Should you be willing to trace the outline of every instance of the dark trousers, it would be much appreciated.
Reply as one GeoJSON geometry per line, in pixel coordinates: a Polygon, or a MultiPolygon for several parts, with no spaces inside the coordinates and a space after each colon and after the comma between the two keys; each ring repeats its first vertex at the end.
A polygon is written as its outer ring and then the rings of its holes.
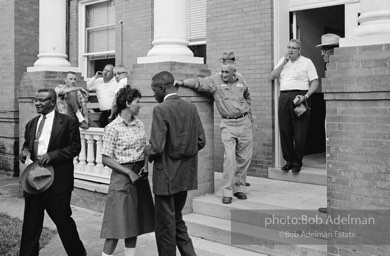
{"type": "Polygon", "coordinates": [[[71,196],[71,192],[55,194],[49,191],[42,192],[44,193],[33,195],[29,194],[25,195],[25,206],[20,251],[20,256],[35,256],[39,255],[39,240],[43,226],[44,214],[45,209],[55,224],[59,235],[67,255],[74,256],[78,256],[85,255],[85,249],[81,241],[74,221],[71,217],[72,213],[70,205],[71,196]]]}
{"type": "Polygon", "coordinates": [[[110,117],[111,111],[112,110],[104,110],[106,111],[101,111],[101,114],[99,120],[99,125],[102,129],[103,128],[109,123],[108,120],[109,115],[110,117]]]}
{"type": "MultiPolygon", "coordinates": [[[[307,91],[299,90],[295,90],[291,91],[280,91],[278,110],[279,125],[280,133],[281,145],[283,157],[286,162],[295,166],[302,166],[302,161],[304,154],[306,139],[308,133],[310,118],[310,111],[309,109],[303,114],[299,117],[296,116],[293,110],[296,107],[293,101],[296,95],[305,95],[307,91]]],[[[310,105],[309,98],[307,101],[308,105],[310,105]]]]}
{"type": "Polygon", "coordinates": [[[185,204],[187,196],[187,191],[183,191],[172,195],[163,196],[159,195],[155,195],[155,234],[157,243],[158,253],[161,256],[176,256],[176,246],[177,246],[182,256],[196,256],[191,238],[189,237],[185,223],[182,217],[182,210],[185,204]]]}

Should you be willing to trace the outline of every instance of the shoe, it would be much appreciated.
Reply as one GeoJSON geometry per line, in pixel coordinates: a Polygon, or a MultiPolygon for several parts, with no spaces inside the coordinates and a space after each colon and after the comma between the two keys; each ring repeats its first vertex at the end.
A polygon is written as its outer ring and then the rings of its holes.
{"type": "Polygon", "coordinates": [[[225,204],[231,204],[232,202],[232,197],[225,197],[225,195],[222,199],[222,203],[225,204]]]}
{"type": "Polygon", "coordinates": [[[83,129],[88,129],[89,127],[88,123],[84,120],[80,123],[79,127],[83,129]]]}
{"type": "Polygon", "coordinates": [[[250,186],[250,183],[246,182],[245,185],[246,186],[250,186]]]}
{"type": "Polygon", "coordinates": [[[292,169],[294,167],[289,163],[285,164],[282,168],[281,166],[281,170],[286,171],[288,171],[292,169]]]}
{"type": "Polygon", "coordinates": [[[299,166],[295,166],[292,168],[292,172],[296,174],[297,174],[301,171],[301,167],[299,166]]]}
{"type": "Polygon", "coordinates": [[[327,207],[322,207],[318,208],[318,211],[322,213],[325,213],[326,215],[327,211],[327,207]]]}
{"type": "Polygon", "coordinates": [[[239,199],[243,200],[247,199],[247,195],[243,192],[237,192],[233,194],[235,195],[234,196],[238,198],[239,199]]]}

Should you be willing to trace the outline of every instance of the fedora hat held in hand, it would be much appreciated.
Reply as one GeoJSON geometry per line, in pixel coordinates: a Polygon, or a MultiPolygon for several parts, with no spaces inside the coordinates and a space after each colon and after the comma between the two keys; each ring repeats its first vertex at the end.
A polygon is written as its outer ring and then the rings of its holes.
{"type": "Polygon", "coordinates": [[[321,44],[315,46],[315,47],[330,46],[338,46],[339,44],[339,42],[340,36],[339,36],[335,34],[330,33],[322,35],[321,40],[321,44]]]}
{"type": "Polygon", "coordinates": [[[52,184],[54,180],[54,170],[52,166],[41,167],[38,163],[38,161],[34,161],[34,162],[27,166],[21,175],[20,180],[21,185],[24,191],[31,194],[37,194],[42,192],[48,189],[52,184]]]}
{"type": "Polygon", "coordinates": [[[232,61],[234,62],[239,59],[237,58],[235,58],[234,53],[235,52],[232,52],[228,53],[224,52],[222,58],[221,58],[218,60],[223,62],[228,61],[232,61]]]}

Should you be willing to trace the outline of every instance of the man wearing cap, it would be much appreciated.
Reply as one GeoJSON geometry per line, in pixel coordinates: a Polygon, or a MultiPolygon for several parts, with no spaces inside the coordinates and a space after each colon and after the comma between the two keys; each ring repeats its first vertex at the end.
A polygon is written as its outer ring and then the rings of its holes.
{"type": "MultiPolygon", "coordinates": [[[[321,54],[323,58],[325,65],[325,71],[326,69],[327,63],[328,65],[330,59],[330,55],[334,55],[334,48],[339,46],[339,41],[340,37],[338,35],[329,33],[327,34],[322,35],[321,40],[321,44],[315,46],[317,47],[321,47],[321,54]]],[[[321,207],[317,210],[322,213],[327,213],[327,207],[321,207]]]]}
{"type": "Polygon", "coordinates": [[[188,87],[200,92],[206,92],[212,94],[219,112],[222,117],[220,125],[221,133],[221,137],[224,147],[223,180],[222,188],[223,194],[222,204],[231,204],[233,196],[243,200],[248,198],[245,192],[246,179],[247,171],[251,161],[253,145],[252,128],[252,119],[250,111],[250,105],[251,101],[248,86],[242,76],[236,72],[236,59],[233,52],[228,53],[224,53],[221,59],[221,72],[211,76],[203,78],[188,79],[175,82],[181,86],[188,87]]]}
{"type": "Polygon", "coordinates": [[[34,100],[34,104],[39,115],[28,122],[25,129],[25,138],[19,160],[24,164],[28,157],[34,162],[28,166],[22,174],[20,181],[24,190],[25,206],[20,251],[21,256],[39,255],[39,239],[42,230],[45,210],[56,225],[61,240],[67,254],[77,256],[86,255],[86,251],[80,239],[75,222],[71,216],[72,212],[70,207],[71,195],[74,185],[74,169],[73,160],[79,153],[81,149],[80,132],[77,120],[69,116],[55,111],[57,97],[54,89],[39,89],[34,100]]]}
{"type": "Polygon", "coordinates": [[[287,47],[288,50],[285,56],[281,58],[274,69],[271,73],[271,79],[279,79],[280,85],[280,93],[278,107],[278,112],[280,135],[281,145],[283,157],[287,163],[280,169],[287,172],[290,170],[297,175],[301,171],[302,163],[310,119],[310,110],[309,108],[310,102],[309,98],[316,90],[318,86],[318,77],[316,69],[312,61],[300,54],[301,48],[301,42],[296,39],[291,39],[287,47]],[[307,111],[298,117],[295,113],[294,108],[301,104],[306,104],[307,111]]]}

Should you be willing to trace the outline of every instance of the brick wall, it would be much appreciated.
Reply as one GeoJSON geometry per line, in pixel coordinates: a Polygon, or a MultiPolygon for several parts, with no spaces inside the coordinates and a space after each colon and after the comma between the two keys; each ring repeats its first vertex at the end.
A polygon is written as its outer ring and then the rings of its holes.
{"type": "MultiPolygon", "coordinates": [[[[131,69],[134,64],[137,64],[137,57],[145,57],[150,49],[152,48],[153,34],[153,0],[147,0],[139,1],[133,0],[117,0],[116,3],[117,16],[116,18],[118,24],[120,20],[123,20],[123,47],[118,39],[116,45],[116,57],[120,64],[122,56],[123,58],[123,64],[131,69]],[[123,52],[121,55],[121,48],[123,52]]],[[[117,38],[121,38],[119,34],[120,29],[117,29],[117,38]]]]}
{"type": "Polygon", "coordinates": [[[0,72],[0,79],[2,82],[2,93],[0,96],[0,157],[0,172],[8,174],[18,174],[18,147],[19,143],[18,126],[18,97],[17,93],[22,75],[26,70],[26,66],[31,66],[37,58],[38,50],[38,0],[26,1],[17,0],[13,1],[0,1],[0,14],[2,18],[0,22],[1,27],[0,30],[1,35],[0,44],[0,67],[3,72],[0,72]]]}
{"type": "MultiPolygon", "coordinates": [[[[355,209],[362,210],[377,210],[390,208],[390,135],[390,44],[341,48],[337,48],[326,73],[327,78],[323,80],[323,89],[325,93],[326,107],[327,164],[328,186],[328,207],[332,216],[336,215],[339,211],[355,209]]],[[[380,243],[368,246],[356,245],[342,246],[337,239],[330,239],[328,247],[329,255],[387,255],[389,247],[380,243]]],[[[383,238],[381,232],[375,232],[376,237],[369,237],[372,241],[383,238]]],[[[369,227],[359,227],[366,232],[369,227]]]]}
{"type": "MultiPolygon", "coordinates": [[[[211,0],[207,2],[207,60],[209,67],[213,73],[219,72],[219,64],[218,59],[221,58],[223,52],[227,52],[234,51],[239,60],[237,62],[237,71],[243,74],[250,88],[252,100],[252,111],[254,119],[253,133],[254,137],[254,143],[253,158],[251,166],[250,174],[258,176],[267,176],[267,168],[274,165],[274,146],[273,123],[274,119],[273,112],[273,100],[270,73],[273,67],[272,24],[272,1],[268,0],[247,0],[239,1],[229,0],[223,1],[211,0]]],[[[221,140],[219,127],[220,119],[219,113],[215,110],[215,171],[222,171],[223,149],[221,140]]]]}

